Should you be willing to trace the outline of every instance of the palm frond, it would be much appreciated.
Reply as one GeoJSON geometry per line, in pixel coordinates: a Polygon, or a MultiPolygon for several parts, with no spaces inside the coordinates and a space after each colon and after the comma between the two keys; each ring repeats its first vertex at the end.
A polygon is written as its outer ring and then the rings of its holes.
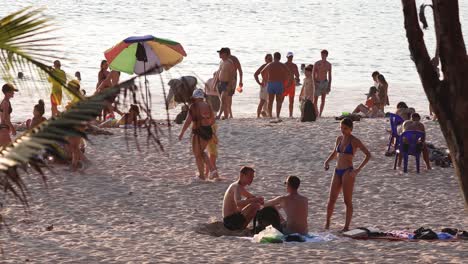
{"type": "MultiPolygon", "coordinates": [[[[122,91],[131,98],[137,98],[136,94],[146,92],[135,85],[135,77],[116,86],[107,89],[100,93],[84,99],[78,102],[67,110],[57,116],[42,123],[34,129],[27,131],[20,136],[9,146],[0,151],[0,187],[3,187],[5,193],[10,193],[22,203],[27,206],[27,189],[23,181],[18,172],[18,168],[30,168],[38,172],[44,176],[41,167],[48,167],[42,160],[37,158],[40,153],[46,151],[57,158],[62,159],[64,158],[56,148],[57,144],[67,143],[66,139],[69,137],[79,137],[86,138],[86,134],[80,129],[88,122],[96,119],[106,105],[105,101],[116,96],[122,91]]],[[[151,119],[147,127],[148,139],[152,139],[163,151],[155,125],[151,119]]],[[[143,107],[144,112],[150,113],[150,109],[143,107]]]]}
{"type": "Polygon", "coordinates": [[[15,76],[14,72],[23,71],[27,71],[32,75],[37,74],[33,71],[38,71],[40,77],[44,79],[49,77],[62,85],[71,94],[81,99],[83,98],[81,94],[73,89],[67,87],[66,81],[58,77],[49,66],[53,60],[62,59],[56,55],[60,53],[55,48],[57,39],[48,35],[49,33],[54,31],[53,25],[50,19],[44,15],[43,8],[34,9],[29,7],[20,10],[5,17],[0,20],[0,75],[7,81],[13,81],[15,76]]]}

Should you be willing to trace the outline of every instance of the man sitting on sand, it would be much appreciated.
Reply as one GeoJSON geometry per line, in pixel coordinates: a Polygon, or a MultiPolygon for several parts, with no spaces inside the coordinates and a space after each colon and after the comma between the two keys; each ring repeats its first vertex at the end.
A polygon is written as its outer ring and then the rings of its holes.
{"type": "Polygon", "coordinates": [[[275,206],[278,208],[283,208],[286,214],[287,218],[286,223],[284,223],[283,234],[289,234],[298,233],[304,235],[308,234],[308,224],[307,220],[308,214],[308,199],[298,193],[298,189],[300,185],[300,179],[295,176],[289,176],[285,182],[288,195],[280,196],[268,201],[264,205],[265,207],[270,206],[275,206]]]}
{"type": "MultiPolygon", "coordinates": [[[[411,119],[406,121],[402,124],[402,132],[409,131],[420,131],[425,133],[425,128],[424,124],[420,122],[420,115],[417,113],[412,113],[411,115],[411,119]]],[[[429,158],[429,154],[427,146],[423,137],[422,144],[422,148],[423,158],[425,162],[427,170],[431,170],[431,167],[429,158]]],[[[401,155],[400,157],[399,164],[401,164],[401,155]]]]}
{"type": "Polygon", "coordinates": [[[253,182],[254,174],[255,172],[253,168],[244,166],[240,171],[240,175],[238,180],[229,186],[225,193],[223,203],[223,222],[225,227],[230,230],[244,230],[250,222],[255,216],[264,201],[263,197],[256,197],[247,191],[245,187],[253,182]],[[247,199],[242,199],[243,196],[247,199]]]}

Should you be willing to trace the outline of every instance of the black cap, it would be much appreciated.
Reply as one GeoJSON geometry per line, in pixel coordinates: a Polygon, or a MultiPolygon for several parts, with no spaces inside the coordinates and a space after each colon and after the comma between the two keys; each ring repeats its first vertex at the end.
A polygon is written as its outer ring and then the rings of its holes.
{"type": "Polygon", "coordinates": [[[294,176],[289,176],[286,181],[287,185],[291,186],[294,189],[298,189],[300,185],[300,179],[298,177],[294,176]]]}
{"type": "Polygon", "coordinates": [[[225,53],[230,54],[230,49],[226,47],[224,47],[222,48],[216,52],[220,53],[225,53]]]}
{"type": "Polygon", "coordinates": [[[12,91],[18,92],[18,88],[17,90],[12,84],[8,83],[7,83],[3,85],[2,90],[3,93],[14,92],[12,91]]]}

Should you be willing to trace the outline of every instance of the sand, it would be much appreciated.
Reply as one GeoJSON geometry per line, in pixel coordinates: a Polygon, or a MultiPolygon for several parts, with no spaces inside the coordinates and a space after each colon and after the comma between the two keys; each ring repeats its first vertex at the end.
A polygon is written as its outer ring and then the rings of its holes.
{"type": "MultiPolygon", "coordinates": [[[[2,263],[261,263],[368,262],[372,263],[421,262],[459,263],[468,257],[468,242],[411,242],[363,241],[344,238],[324,243],[255,244],[232,236],[214,236],[198,233],[206,224],[221,220],[221,211],[223,194],[228,185],[235,180],[242,165],[254,165],[257,171],[256,178],[249,190],[268,199],[284,193],[283,179],[288,175],[297,175],[302,181],[300,192],[309,198],[309,228],[311,232],[323,232],[331,171],[325,172],[322,165],[339,134],[338,122],[330,118],[324,118],[312,123],[301,123],[294,119],[284,119],[283,123],[271,124],[267,120],[239,119],[219,122],[220,154],[219,171],[224,180],[217,182],[197,182],[192,180],[196,173],[195,162],[190,150],[188,133],[180,143],[177,138],[181,126],[176,125],[169,136],[164,137],[165,152],[157,152],[154,147],[148,148],[144,134],[138,137],[141,152],[136,151],[134,138],[130,138],[128,150],[125,143],[123,130],[113,128],[114,136],[92,136],[85,153],[94,164],[83,172],[71,172],[63,166],[54,166],[54,173],[49,173],[48,189],[43,185],[35,174],[24,176],[29,187],[31,205],[28,214],[12,199],[8,199],[4,211],[11,232],[2,231],[1,240],[4,251],[2,263]]],[[[414,161],[410,162],[410,170],[408,174],[392,170],[394,157],[384,156],[388,139],[387,129],[389,125],[385,118],[355,122],[354,134],[367,145],[374,157],[357,177],[354,194],[354,215],[352,227],[371,226],[384,230],[414,230],[424,225],[438,231],[444,227],[468,228],[468,220],[453,168],[434,167],[432,171],[423,170],[416,175],[414,161]]],[[[428,141],[440,146],[446,145],[437,123],[426,120],[428,141]]],[[[344,223],[344,205],[340,196],[332,222],[331,233],[338,234],[344,223]]],[[[363,154],[355,156],[355,165],[363,159],[363,154]]]]}

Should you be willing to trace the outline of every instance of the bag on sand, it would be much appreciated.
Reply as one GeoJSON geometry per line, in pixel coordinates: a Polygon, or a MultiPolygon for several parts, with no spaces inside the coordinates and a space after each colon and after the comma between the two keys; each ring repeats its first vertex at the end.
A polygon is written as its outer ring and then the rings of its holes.
{"type": "Polygon", "coordinates": [[[314,108],[314,105],[311,100],[306,100],[306,101],[302,103],[301,112],[301,122],[307,122],[314,121],[316,120],[316,116],[314,108]]]}
{"type": "Polygon", "coordinates": [[[281,232],[282,231],[280,215],[276,208],[272,207],[268,206],[270,207],[265,207],[257,212],[253,222],[253,228],[254,234],[257,234],[264,230],[267,226],[272,225],[273,227],[281,232]]]}
{"type": "Polygon", "coordinates": [[[253,241],[259,243],[283,243],[283,239],[284,235],[279,231],[275,228],[273,226],[269,225],[264,230],[257,234],[253,236],[253,241]]]}
{"type": "Polygon", "coordinates": [[[422,239],[427,240],[438,239],[438,237],[436,233],[430,229],[427,229],[423,227],[420,227],[420,228],[414,231],[414,235],[413,239],[422,239]]]}

